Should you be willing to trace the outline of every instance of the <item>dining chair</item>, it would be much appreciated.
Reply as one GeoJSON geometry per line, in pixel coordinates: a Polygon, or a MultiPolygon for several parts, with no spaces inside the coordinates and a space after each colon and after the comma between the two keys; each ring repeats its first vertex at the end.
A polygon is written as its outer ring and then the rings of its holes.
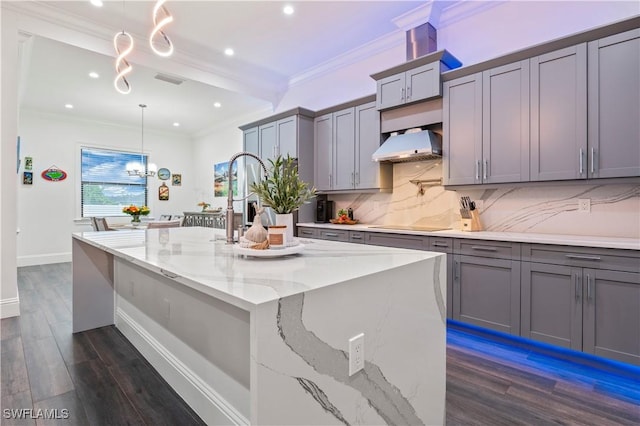
{"type": "Polygon", "coordinates": [[[147,223],[147,229],[162,228],[167,228],[180,227],[181,220],[171,220],[169,221],[151,221],[147,223]]]}
{"type": "Polygon", "coordinates": [[[160,221],[168,221],[172,219],[172,215],[160,215],[159,220],[160,221]]]}
{"type": "Polygon", "coordinates": [[[107,223],[106,218],[102,217],[93,217],[91,222],[95,222],[95,230],[100,231],[114,231],[114,229],[110,228],[107,223]]]}
{"type": "Polygon", "coordinates": [[[90,219],[93,231],[99,231],[97,222],[95,217],[90,217],[90,219]]]}

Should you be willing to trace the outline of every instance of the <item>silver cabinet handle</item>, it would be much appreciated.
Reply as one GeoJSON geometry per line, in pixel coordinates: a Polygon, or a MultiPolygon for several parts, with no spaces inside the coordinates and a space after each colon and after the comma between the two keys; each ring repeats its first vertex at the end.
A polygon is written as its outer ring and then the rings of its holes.
{"type": "Polygon", "coordinates": [[[355,173],[356,179],[356,185],[359,185],[360,184],[359,173],[357,172],[355,173]]]}
{"type": "Polygon", "coordinates": [[[354,187],[355,185],[355,179],[354,172],[351,172],[351,186],[354,187]]]}
{"type": "Polygon", "coordinates": [[[459,261],[454,261],[454,280],[456,280],[456,282],[459,278],[459,270],[460,266],[459,261]]]}
{"type": "Polygon", "coordinates": [[[480,180],[480,174],[481,162],[482,161],[478,160],[476,162],[476,180],[480,180]]]}
{"type": "Polygon", "coordinates": [[[313,232],[305,230],[301,231],[302,234],[307,235],[312,235],[313,233],[313,232]]]}
{"type": "Polygon", "coordinates": [[[575,276],[575,298],[578,302],[580,299],[580,289],[581,285],[580,280],[581,282],[580,275],[581,274],[576,273],[575,276]]]}
{"type": "Polygon", "coordinates": [[[407,100],[408,102],[411,98],[411,86],[408,86],[407,89],[407,100]]]}
{"type": "Polygon", "coordinates": [[[360,235],[353,235],[352,234],[351,239],[361,240],[362,238],[362,236],[360,235]]]}
{"type": "Polygon", "coordinates": [[[581,176],[584,172],[584,152],[583,148],[580,148],[579,153],[579,173],[581,176]]]}
{"type": "Polygon", "coordinates": [[[566,254],[565,256],[570,259],[586,260],[590,260],[597,261],[601,260],[601,257],[599,256],[579,255],[577,254],[566,254]]]}
{"type": "Polygon", "coordinates": [[[401,88],[401,101],[404,101],[405,97],[405,89],[403,88],[401,88]]]}
{"type": "Polygon", "coordinates": [[[498,250],[497,248],[480,246],[472,246],[471,248],[474,250],[484,251],[495,252],[498,250]]]}
{"type": "Polygon", "coordinates": [[[595,172],[595,148],[592,147],[591,150],[591,174],[594,174],[595,172]]]}
{"type": "Polygon", "coordinates": [[[325,233],[325,236],[330,237],[338,237],[338,234],[334,233],[325,233]]]}
{"type": "Polygon", "coordinates": [[[432,243],[432,246],[437,247],[448,247],[450,246],[446,243],[439,242],[436,242],[432,243]]]}
{"type": "Polygon", "coordinates": [[[486,159],[484,159],[483,176],[483,180],[487,180],[488,172],[488,160],[486,159]]]}

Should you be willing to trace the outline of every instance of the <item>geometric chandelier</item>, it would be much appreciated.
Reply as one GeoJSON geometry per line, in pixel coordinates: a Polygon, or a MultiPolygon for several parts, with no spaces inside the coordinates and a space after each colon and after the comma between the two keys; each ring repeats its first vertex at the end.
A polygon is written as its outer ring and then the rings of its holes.
{"type": "Polygon", "coordinates": [[[142,120],[141,143],[141,147],[140,162],[135,161],[127,163],[126,170],[129,176],[148,177],[152,177],[156,175],[157,170],[157,166],[152,163],[147,163],[147,167],[145,169],[144,154],[144,109],[148,106],[144,104],[138,104],[142,112],[142,120]]]}

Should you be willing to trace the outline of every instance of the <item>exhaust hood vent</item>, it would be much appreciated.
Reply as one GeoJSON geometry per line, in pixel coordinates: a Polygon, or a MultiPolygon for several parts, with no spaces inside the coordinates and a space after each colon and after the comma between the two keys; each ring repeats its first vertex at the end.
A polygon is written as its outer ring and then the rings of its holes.
{"type": "Polygon", "coordinates": [[[402,133],[396,132],[392,133],[386,141],[376,150],[372,156],[373,161],[386,162],[403,162],[424,160],[437,159],[441,158],[442,154],[442,139],[440,135],[430,130],[415,129],[411,129],[402,133]]]}

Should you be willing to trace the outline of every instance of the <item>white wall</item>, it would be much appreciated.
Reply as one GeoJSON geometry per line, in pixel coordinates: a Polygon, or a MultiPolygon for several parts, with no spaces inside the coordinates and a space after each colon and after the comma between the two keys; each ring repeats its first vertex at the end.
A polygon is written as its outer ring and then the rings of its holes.
{"type": "Polygon", "coordinates": [[[16,249],[16,222],[17,218],[16,199],[16,147],[17,127],[18,47],[18,35],[15,14],[2,10],[0,18],[1,22],[1,61],[2,65],[1,78],[1,111],[0,115],[1,125],[0,168],[0,191],[2,195],[0,201],[0,318],[20,315],[19,303],[17,287],[16,249]]]}
{"type": "MultiPolygon", "coordinates": [[[[33,185],[18,184],[18,224],[20,231],[18,238],[18,265],[23,265],[70,261],[71,243],[71,233],[91,229],[87,221],[80,221],[80,147],[84,146],[140,152],[140,129],[74,119],[60,115],[48,115],[23,109],[20,114],[19,131],[21,138],[21,155],[33,157],[33,185]],[[54,164],[68,173],[68,179],[58,182],[48,182],[41,178],[40,173],[54,164]]],[[[172,186],[171,180],[165,181],[170,189],[169,201],[158,201],[158,188],[163,182],[156,178],[150,178],[148,202],[152,216],[157,217],[162,214],[174,214],[193,209],[198,201],[193,189],[195,184],[190,139],[172,134],[163,134],[145,130],[145,150],[149,155],[149,160],[159,167],[166,167],[173,173],[182,174],[182,186],[172,186]]],[[[129,217],[107,218],[110,223],[128,221],[129,217]]]]}

